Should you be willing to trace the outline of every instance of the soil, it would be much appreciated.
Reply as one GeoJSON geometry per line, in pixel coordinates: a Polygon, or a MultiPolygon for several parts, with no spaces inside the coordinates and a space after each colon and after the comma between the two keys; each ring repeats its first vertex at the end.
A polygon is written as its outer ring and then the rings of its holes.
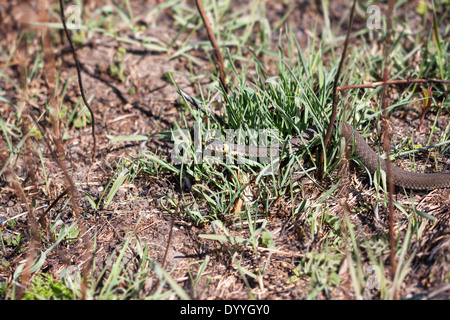
{"type": "MultiPolygon", "coordinates": [[[[178,176],[162,170],[156,175],[139,174],[132,182],[122,186],[108,207],[94,211],[84,193],[98,199],[124,160],[132,161],[143,150],[151,150],[161,155],[170,155],[171,143],[157,136],[145,143],[135,142],[110,143],[108,136],[145,135],[171,130],[189,114],[183,106],[175,88],[166,78],[167,71],[171,71],[178,85],[193,96],[199,96],[198,87],[193,85],[190,76],[214,71],[202,49],[192,52],[204,65],[193,67],[185,57],[170,58],[173,52],[159,52],[131,44],[118,43],[113,37],[91,38],[85,45],[77,44],[77,53],[81,66],[84,88],[95,114],[97,149],[95,160],[91,161],[93,143],[90,124],[78,128],[62,124],[67,169],[79,192],[77,204],[81,210],[77,217],[73,203],[61,200],[49,214],[47,224],[64,204],[73,210],[63,210],[62,220],[69,225],[76,218],[82,221],[81,238],[73,243],[66,243],[50,253],[41,269],[57,278],[62,270],[75,266],[82,269],[91,262],[93,238],[96,238],[95,256],[96,270],[101,270],[114,250],[130,233],[135,235],[150,248],[148,255],[163,266],[193,299],[249,299],[249,292],[225,247],[198,236],[213,232],[210,225],[194,225],[180,207],[176,216],[168,199],[180,197],[181,192],[178,176]],[[112,76],[108,69],[110,64],[118,59],[117,53],[119,46],[127,49],[123,55],[124,81],[112,76]],[[193,289],[188,272],[196,272],[200,266],[197,262],[207,256],[211,259],[198,286],[193,289]],[[167,257],[164,261],[169,234],[173,230],[167,257]]],[[[316,201],[323,195],[313,185],[300,194],[280,199],[278,206],[270,209],[267,227],[275,238],[274,251],[262,250],[256,254],[251,247],[240,248],[235,258],[251,272],[266,267],[260,283],[248,278],[254,296],[258,299],[303,299],[307,297],[309,283],[306,278],[289,281],[306,252],[319,246],[324,239],[312,239],[302,225],[303,217],[291,219],[291,211],[305,199],[316,201]]],[[[400,289],[400,297],[448,297],[450,268],[450,190],[436,190],[412,194],[417,208],[437,218],[435,222],[426,221],[414,250],[418,252],[411,265],[411,270],[400,289]]],[[[27,200],[33,199],[33,207],[52,203],[67,187],[67,179],[43,142],[36,140],[31,164],[21,156],[14,167],[27,192],[27,200]],[[33,187],[30,165],[34,166],[37,189],[33,187]],[[44,166],[39,161],[36,145],[41,145],[44,166]]],[[[267,1],[266,9],[271,25],[275,25],[291,5],[295,7],[288,19],[302,46],[307,45],[307,38],[315,33],[320,36],[324,22],[320,1],[267,1]]],[[[39,28],[25,24],[31,12],[37,12],[37,2],[0,1],[0,17],[3,31],[0,41],[3,48],[17,45],[20,32],[39,28]]],[[[72,110],[80,98],[75,66],[67,40],[62,32],[52,42],[61,83],[71,79],[62,104],[72,110]]],[[[27,93],[16,89],[2,77],[1,84],[6,98],[17,106],[23,101],[39,101],[28,108],[42,111],[49,98],[49,85],[42,71],[28,83],[27,93]]],[[[15,269],[27,256],[33,243],[28,236],[20,250],[8,247],[1,257],[0,282],[11,283],[15,269]]],[[[25,203],[4,175],[0,185],[2,191],[0,197],[1,216],[7,218],[27,211],[25,203]]],[[[349,205],[358,209],[361,202],[372,203],[375,193],[363,171],[355,168],[357,173],[352,178],[349,205]]],[[[386,235],[387,230],[374,216],[372,209],[351,213],[351,220],[358,227],[354,232],[373,237],[386,235]]],[[[392,141],[398,141],[410,132],[410,126],[418,127],[421,105],[412,105],[410,109],[396,112],[392,119],[395,130],[392,141]]],[[[177,32],[169,11],[160,15],[157,27],[147,29],[142,33],[166,44],[176,37],[177,32]]],[[[341,282],[330,291],[319,293],[318,299],[355,299],[347,264],[343,263],[340,270],[341,282]]],[[[42,48],[40,37],[35,37],[28,46],[28,58],[14,55],[8,67],[4,69],[6,75],[18,83],[24,58],[29,64],[42,48]]],[[[343,36],[346,30],[339,21],[346,21],[350,12],[346,1],[331,1],[330,24],[340,26],[343,36]]],[[[24,215],[3,235],[29,234],[28,220],[24,215]]],[[[409,17],[412,24],[420,24],[412,1],[395,14],[409,17]]],[[[132,1],[133,12],[141,12],[155,5],[155,1],[132,1]]],[[[141,293],[142,297],[152,294],[157,284],[156,277],[149,277],[141,293]]],[[[2,119],[14,118],[17,110],[5,103],[0,103],[2,119]]],[[[329,199],[330,214],[343,217],[340,201],[329,199]]],[[[450,170],[449,152],[439,157],[442,161],[436,165],[441,171],[450,170]]],[[[405,234],[403,213],[397,212],[397,230],[400,236],[405,234]]],[[[232,233],[244,236],[247,231],[230,222],[226,225],[232,233]]],[[[439,117],[438,127],[444,130],[450,119],[448,114],[439,117]]],[[[425,129],[433,123],[436,115],[428,114],[424,123],[425,129]]],[[[365,23],[363,15],[357,12],[355,28],[365,23]]],[[[207,41],[206,33],[201,29],[193,36],[207,41]]],[[[0,54],[2,69],[8,58],[8,51],[0,54]]],[[[209,78],[198,80],[204,88],[212,83],[209,78]]],[[[42,243],[49,243],[51,234],[43,232],[42,243]]],[[[409,198],[399,191],[397,200],[407,202],[409,198]]],[[[137,242],[132,240],[131,249],[137,252],[137,242]]],[[[133,33],[124,29],[121,34],[132,37],[133,33]]],[[[89,1],[92,10],[100,1],[89,1]]],[[[278,33],[274,32],[273,42],[276,46],[278,33]]],[[[3,139],[2,153],[8,148],[3,139]]],[[[135,265],[130,263],[129,272],[133,272],[135,265]]],[[[382,215],[381,223],[388,224],[382,215]]],[[[38,215],[45,209],[36,209],[38,215]]],[[[379,297],[375,291],[372,298],[379,297]]]]}

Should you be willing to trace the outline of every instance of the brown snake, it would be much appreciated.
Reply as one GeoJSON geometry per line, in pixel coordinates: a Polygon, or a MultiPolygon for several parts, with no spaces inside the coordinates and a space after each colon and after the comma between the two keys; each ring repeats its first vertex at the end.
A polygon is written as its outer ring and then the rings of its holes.
{"type": "MultiPolygon", "coordinates": [[[[406,171],[392,164],[393,177],[395,185],[409,189],[419,190],[423,190],[437,188],[450,188],[450,173],[417,173],[406,171]]],[[[379,165],[381,169],[387,172],[387,168],[386,161],[380,158],[378,154],[374,152],[359,133],[349,124],[343,121],[342,131],[342,135],[354,148],[354,152],[364,165],[368,168],[371,173],[377,171],[379,165]]]]}
{"type": "MultiPolygon", "coordinates": [[[[438,188],[450,188],[450,172],[436,173],[415,173],[404,170],[392,164],[393,179],[396,186],[414,190],[422,190],[438,188]]],[[[353,148],[354,153],[361,162],[373,173],[377,171],[379,167],[387,173],[387,168],[386,161],[379,156],[366,142],[360,134],[350,124],[343,122],[342,130],[341,134],[353,148]]],[[[270,153],[277,151],[282,146],[279,144],[274,144],[260,147],[254,146],[244,146],[217,140],[207,143],[206,147],[220,152],[224,152],[249,156],[256,156],[260,155],[263,148],[270,153]]],[[[192,104],[206,113],[210,114],[217,118],[222,122],[224,121],[216,115],[211,113],[198,103],[190,96],[182,90],[180,90],[182,95],[192,104]]],[[[302,144],[302,140],[298,136],[288,141],[293,145],[297,146],[302,144]]],[[[311,140],[311,132],[316,132],[313,130],[306,130],[301,135],[306,140],[311,140]]]]}

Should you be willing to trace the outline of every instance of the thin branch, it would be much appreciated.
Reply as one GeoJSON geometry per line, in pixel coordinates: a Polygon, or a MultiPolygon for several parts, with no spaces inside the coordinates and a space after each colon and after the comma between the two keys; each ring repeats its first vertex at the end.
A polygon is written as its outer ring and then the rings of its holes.
{"type": "Polygon", "coordinates": [[[207,18],[201,2],[201,0],[196,0],[196,5],[205,26],[207,33],[209,39],[213,47],[215,53],[216,61],[220,74],[219,79],[225,91],[228,92],[226,81],[226,77],[224,64],[223,57],[213,32],[210,24],[207,18]]]}
{"type": "Polygon", "coordinates": [[[179,203],[180,199],[178,199],[177,207],[175,212],[172,216],[171,224],[167,242],[166,248],[163,259],[161,264],[161,268],[164,268],[165,263],[167,258],[168,252],[171,244],[172,238],[173,228],[174,230],[175,219],[179,212],[179,208],[180,204],[179,203]]]}
{"type": "MultiPolygon", "coordinates": [[[[388,61],[391,44],[392,28],[393,28],[392,21],[392,16],[395,3],[395,0],[389,0],[388,4],[387,21],[387,28],[385,44],[383,51],[383,57],[384,65],[382,78],[383,80],[382,103],[383,111],[383,124],[384,130],[383,143],[386,154],[386,168],[388,187],[389,209],[389,227],[390,249],[390,256],[392,272],[392,279],[394,279],[396,271],[395,247],[396,237],[394,227],[394,218],[395,210],[393,196],[395,188],[392,169],[392,166],[389,155],[390,145],[389,141],[390,137],[389,118],[387,93],[388,85],[387,83],[389,75],[389,65],[388,61]]],[[[398,298],[398,294],[396,286],[394,282],[394,299],[398,298]]]]}
{"type": "MultiPolygon", "coordinates": [[[[173,231],[175,222],[176,216],[178,216],[180,207],[180,197],[178,197],[177,206],[175,211],[173,215],[172,216],[171,224],[169,233],[166,247],[165,251],[164,256],[161,263],[161,268],[164,268],[165,263],[167,258],[168,252],[171,244],[173,231]]],[[[154,287],[155,291],[158,287],[160,283],[160,281],[158,277],[157,279],[154,287]]]]}
{"type": "MultiPolygon", "coordinates": [[[[77,190],[74,183],[72,178],[68,171],[64,161],[65,158],[59,157],[56,151],[52,147],[51,142],[55,141],[50,141],[46,139],[42,139],[42,140],[46,146],[54,160],[63,172],[64,176],[66,180],[69,185],[67,189],[70,196],[71,196],[71,200],[73,207],[73,214],[77,219],[79,214],[79,210],[77,202],[78,197],[77,196],[77,190]]],[[[30,113],[30,115],[36,125],[42,133],[47,135],[46,129],[40,124],[33,114],[30,113]]]]}
{"type": "Polygon", "coordinates": [[[45,210],[40,214],[38,220],[41,225],[43,225],[44,218],[48,212],[52,209],[61,198],[69,192],[69,188],[66,188],[45,210]]]}
{"type": "Polygon", "coordinates": [[[432,83],[450,83],[450,80],[430,79],[401,79],[397,80],[391,80],[374,82],[369,84],[351,85],[338,86],[337,89],[338,92],[349,89],[368,88],[375,88],[379,86],[385,85],[406,84],[421,83],[425,84],[432,83]]]}
{"type": "Polygon", "coordinates": [[[66,25],[65,18],[63,0],[59,0],[60,6],[60,12],[61,18],[65,33],[70,45],[75,63],[78,77],[78,82],[83,102],[89,110],[91,117],[91,122],[93,142],[93,147],[92,162],[96,161],[95,160],[96,152],[96,147],[95,124],[95,119],[93,111],[85,96],[82,81],[81,75],[80,66],[74,46],[70,36],[66,25]]]}

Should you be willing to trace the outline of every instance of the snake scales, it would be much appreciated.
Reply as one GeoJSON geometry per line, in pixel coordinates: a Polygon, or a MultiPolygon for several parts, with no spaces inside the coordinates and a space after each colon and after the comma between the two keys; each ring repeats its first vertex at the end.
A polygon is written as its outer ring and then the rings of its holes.
{"type": "MultiPolygon", "coordinates": [[[[392,164],[392,172],[395,185],[409,189],[422,190],[436,188],[450,188],[450,173],[415,173],[404,170],[392,164]]],[[[354,146],[354,151],[356,155],[367,168],[373,173],[378,169],[378,164],[387,173],[387,168],[386,161],[380,158],[378,154],[374,152],[359,133],[358,131],[354,130],[350,124],[343,122],[342,132],[342,136],[354,146]]]]}
{"type": "MultiPolygon", "coordinates": [[[[422,190],[438,188],[450,188],[450,172],[438,173],[415,173],[404,170],[392,164],[392,170],[394,182],[396,186],[402,187],[415,190],[422,190]]],[[[369,170],[373,174],[379,167],[387,173],[387,166],[386,161],[373,151],[360,134],[350,124],[343,122],[342,130],[341,134],[353,148],[354,153],[369,170]]],[[[281,144],[274,144],[262,147],[237,145],[218,140],[207,143],[206,147],[221,152],[227,152],[249,156],[256,156],[260,155],[263,147],[265,152],[272,153],[280,148],[281,144]]],[[[192,104],[206,113],[211,114],[201,105],[196,102],[193,98],[180,89],[183,96],[192,104]]],[[[302,137],[307,140],[311,139],[313,134],[317,134],[313,129],[302,132],[302,137]]],[[[290,140],[291,145],[296,146],[302,144],[302,140],[297,137],[290,140]]],[[[216,119],[218,115],[213,115],[216,119]]]]}

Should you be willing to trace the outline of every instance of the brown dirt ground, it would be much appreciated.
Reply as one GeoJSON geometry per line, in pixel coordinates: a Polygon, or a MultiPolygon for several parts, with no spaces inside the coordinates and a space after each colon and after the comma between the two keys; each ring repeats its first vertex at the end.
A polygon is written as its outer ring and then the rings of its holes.
{"type": "MultiPolygon", "coordinates": [[[[107,70],[109,63],[114,60],[119,45],[113,38],[97,38],[77,50],[81,63],[84,86],[88,97],[95,96],[92,104],[96,117],[97,156],[94,163],[90,161],[92,142],[90,126],[81,129],[63,128],[70,138],[64,142],[68,169],[79,191],[99,196],[111,177],[118,159],[128,159],[139,154],[142,147],[156,150],[162,154],[169,154],[171,145],[161,139],[152,139],[144,146],[139,143],[110,144],[105,135],[149,134],[169,130],[181,119],[182,108],[175,88],[163,78],[166,71],[173,71],[179,86],[197,97],[198,93],[189,80],[191,67],[184,58],[169,59],[169,54],[154,52],[131,45],[123,45],[127,50],[124,56],[126,80],[121,82],[111,77],[107,70]],[[130,87],[136,89],[135,94],[129,94],[130,87]]],[[[159,178],[142,174],[132,183],[122,187],[107,210],[100,210],[95,215],[87,200],[80,196],[78,204],[82,210],[82,219],[90,241],[97,236],[96,264],[102,268],[114,248],[123,241],[126,234],[134,229],[142,242],[149,244],[151,257],[162,263],[171,225],[171,214],[162,208],[167,202],[164,197],[175,197],[180,194],[178,178],[168,173],[161,173],[159,178]]],[[[199,238],[199,234],[211,233],[211,226],[193,226],[185,215],[180,214],[176,219],[165,269],[172,271],[172,275],[194,299],[248,299],[249,295],[238,271],[232,265],[230,255],[216,243],[199,238]],[[205,272],[210,278],[208,283],[204,278],[195,291],[191,287],[187,271],[187,265],[204,258],[208,254],[212,259],[205,272]]],[[[258,299],[301,299],[307,297],[308,281],[302,279],[289,285],[287,281],[306,251],[318,246],[323,239],[311,239],[302,226],[302,216],[295,221],[290,218],[291,208],[297,206],[305,196],[314,202],[322,195],[311,186],[292,200],[283,198],[269,213],[270,220],[267,226],[275,237],[275,250],[271,255],[263,250],[256,256],[250,248],[239,249],[237,257],[245,268],[256,270],[268,262],[261,283],[250,282],[258,299]]],[[[429,193],[415,193],[414,198],[418,208],[438,218],[435,223],[427,222],[416,249],[418,253],[412,264],[413,271],[405,280],[401,290],[402,297],[432,293],[448,283],[450,256],[450,211],[449,190],[437,190],[429,193]]],[[[71,265],[83,266],[90,255],[82,239],[72,244],[59,247],[49,255],[42,270],[57,276],[61,270],[71,265]]],[[[37,7],[34,1],[19,3],[12,1],[0,1],[0,15],[4,28],[0,41],[3,46],[15,44],[22,26],[17,25],[21,15],[37,7]]],[[[43,146],[46,171],[50,182],[49,187],[44,184],[41,169],[37,174],[39,189],[28,195],[39,204],[48,204],[64,190],[66,183],[61,171],[43,146]]],[[[319,1],[295,1],[296,8],[288,19],[303,45],[316,22],[320,34],[322,22],[319,1]]],[[[2,191],[0,198],[1,216],[8,217],[26,211],[23,202],[5,180],[0,180],[2,191]]],[[[63,80],[76,76],[73,60],[65,38],[62,45],[58,39],[52,48],[57,56],[56,67],[63,80]]],[[[359,233],[382,236],[387,230],[376,221],[370,209],[350,216],[359,233]]],[[[409,133],[409,125],[417,125],[421,106],[415,106],[412,110],[400,111],[392,116],[395,130],[393,141],[409,133]]],[[[358,175],[353,179],[350,206],[355,206],[361,200],[371,204],[375,195],[363,173],[359,168],[358,175]]],[[[341,284],[320,298],[343,299],[354,298],[348,266],[341,265],[341,284]]],[[[2,259],[8,261],[8,266],[0,268],[0,281],[10,282],[15,267],[26,258],[27,250],[18,252],[7,249],[2,259]]],[[[166,43],[170,42],[177,33],[172,29],[170,16],[162,15],[156,28],[146,30],[145,34],[166,43]]],[[[48,95],[48,87],[42,74],[29,84],[30,94],[38,97],[38,108],[43,107],[48,95]]],[[[333,23],[348,17],[348,9],[345,1],[331,1],[330,19],[333,23]]],[[[288,6],[275,1],[267,1],[267,12],[271,23],[276,23],[283,15],[288,6]]],[[[79,99],[78,82],[71,81],[64,103],[72,108],[79,99]]],[[[17,103],[22,100],[21,94],[5,81],[2,86],[11,102],[17,103]]],[[[18,63],[5,69],[6,74],[17,81],[20,73],[18,63]]],[[[2,102],[0,109],[3,120],[11,117],[16,111],[2,102]]],[[[28,229],[27,220],[21,217],[12,231],[26,233],[28,229]]],[[[37,36],[28,49],[32,57],[40,49],[40,42],[37,36]]],[[[151,1],[134,1],[134,11],[155,4],[151,1]]],[[[154,288],[155,280],[150,276],[142,295],[150,294],[154,288]]],[[[17,163],[17,176],[25,179],[28,174],[23,163],[17,163]]],[[[330,201],[331,214],[342,215],[340,203],[330,201]]],[[[404,235],[404,217],[397,213],[397,231],[404,235]]],[[[206,63],[199,72],[212,69],[202,51],[195,54],[206,63]]],[[[448,152],[440,166],[444,170],[450,169],[448,152]]],[[[448,114],[440,117],[439,127],[444,129],[448,121],[448,114]]],[[[406,10],[397,14],[406,15],[414,24],[415,15],[406,10]]],[[[230,223],[228,227],[236,234],[246,233],[230,223]]],[[[8,53],[3,52],[0,57],[1,66],[5,63],[8,53]]],[[[429,114],[425,127],[434,121],[434,116],[429,114]]],[[[356,26],[365,22],[360,16],[355,22],[356,26]]],[[[399,193],[397,201],[409,201],[399,193]]],[[[62,218],[69,223],[74,218],[70,215],[62,218]]],[[[206,39],[205,34],[200,32],[195,37],[206,39]]],[[[210,84],[206,78],[201,85],[210,84]]],[[[190,266],[195,271],[198,265],[190,266]]]]}

